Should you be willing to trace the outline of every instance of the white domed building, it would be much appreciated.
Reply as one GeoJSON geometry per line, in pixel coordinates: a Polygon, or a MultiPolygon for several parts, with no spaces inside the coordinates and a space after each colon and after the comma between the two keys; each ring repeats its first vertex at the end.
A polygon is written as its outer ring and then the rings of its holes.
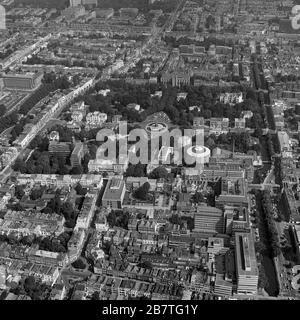
{"type": "Polygon", "coordinates": [[[204,146],[190,146],[185,153],[185,162],[188,164],[192,164],[196,163],[196,167],[202,166],[206,163],[208,163],[211,155],[211,153],[210,149],[204,146]]]}

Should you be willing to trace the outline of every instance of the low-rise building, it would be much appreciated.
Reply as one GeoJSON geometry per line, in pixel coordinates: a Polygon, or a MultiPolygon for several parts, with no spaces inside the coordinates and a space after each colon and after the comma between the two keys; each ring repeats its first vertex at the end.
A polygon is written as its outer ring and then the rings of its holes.
{"type": "Polygon", "coordinates": [[[210,121],[210,133],[213,134],[219,135],[222,134],[227,134],[229,131],[229,119],[227,118],[211,118],[210,121]]]}
{"type": "Polygon", "coordinates": [[[97,128],[102,126],[107,120],[107,114],[99,112],[100,111],[96,111],[92,113],[88,113],[86,116],[86,127],[89,129],[97,128]]]}

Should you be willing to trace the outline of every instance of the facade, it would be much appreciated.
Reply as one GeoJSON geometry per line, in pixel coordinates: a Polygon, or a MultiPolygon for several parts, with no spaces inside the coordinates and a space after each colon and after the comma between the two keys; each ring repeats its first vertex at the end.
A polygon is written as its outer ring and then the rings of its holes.
{"type": "Polygon", "coordinates": [[[223,134],[227,134],[229,130],[229,119],[227,118],[211,118],[210,121],[210,133],[218,135],[223,134]]]}
{"type": "Polygon", "coordinates": [[[180,71],[166,72],[162,74],[161,80],[163,84],[166,84],[171,83],[172,85],[173,86],[190,85],[191,75],[191,73],[190,72],[185,70],[186,71],[180,71]]]}
{"type": "Polygon", "coordinates": [[[245,118],[235,118],[235,129],[245,129],[246,126],[246,122],[245,118]]]}
{"type": "Polygon", "coordinates": [[[124,159],[123,164],[122,163],[118,163],[111,160],[101,159],[97,159],[92,160],[89,161],[88,166],[89,172],[93,172],[104,173],[102,172],[110,173],[123,174],[126,170],[128,166],[128,159],[124,159]]]}
{"type": "Polygon", "coordinates": [[[75,231],[81,229],[88,229],[89,226],[94,215],[96,204],[97,199],[98,195],[98,191],[96,190],[90,190],[86,195],[82,206],[80,214],[78,216],[75,228],[75,231]]]}
{"type": "Polygon", "coordinates": [[[229,297],[232,295],[233,287],[232,283],[230,281],[226,281],[224,278],[223,274],[216,274],[215,282],[215,286],[214,290],[215,294],[221,296],[225,296],[229,297]]]}
{"type": "Polygon", "coordinates": [[[204,126],[204,118],[202,117],[194,117],[193,120],[193,127],[196,128],[200,128],[198,129],[202,128],[203,130],[204,126]]]}
{"type": "Polygon", "coordinates": [[[6,89],[25,90],[33,90],[37,88],[41,83],[41,81],[43,77],[43,73],[29,73],[19,74],[10,73],[3,75],[3,80],[4,86],[6,89]]]}
{"type": "Polygon", "coordinates": [[[89,113],[87,114],[86,119],[86,126],[91,129],[93,128],[97,128],[102,126],[107,120],[107,114],[96,111],[97,112],[89,113]]]}

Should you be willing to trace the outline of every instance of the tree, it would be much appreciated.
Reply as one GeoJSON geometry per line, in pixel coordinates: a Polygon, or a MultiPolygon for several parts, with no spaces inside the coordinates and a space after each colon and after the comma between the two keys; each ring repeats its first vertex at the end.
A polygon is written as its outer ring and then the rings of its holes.
{"type": "Polygon", "coordinates": [[[82,187],[80,183],[78,183],[75,188],[76,193],[79,195],[85,196],[87,192],[87,189],[82,187]]]}
{"type": "Polygon", "coordinates": [[[24,189],[25,188],[21,185],[17,185],[15,188],[15,194],[16,198],[20,200],[24,195],[25,194],[24,189]]]}
{"type": "Polygon", "coordinates": [[[59,194],[56,194],[54,198],[50,200],[48,204],[47,203],[47,207],[49,207],[52,211],[53,212],[57,213],[58,215],[61,211],[62,204],[61,201],[59,194]]]}
{"type": "Polygon", "coordinates": [[[169,222],[176,225],[181,225],[182,223],[182,222],[178,214],[171,214],[173,215],[169,218],[169,222]]]}
{"type": "Polygon", "coordinates": [[[149,178],[152,179],[161,179],[159,178],[167,179],[168,175],[168,172],[165,167],[161,166],[160,166],[156,168],[149,174],[149,178]]]}
{"type": "Polygon", "coordinates": [[[116,215],[114,211],[112,211],[108,214],[107,219],[107,221],[110,227],[113,228],[111,227],[115,226],[116,222],[116,215]]]}
{"type": "Polygon", "coordinates": [[[91,300],[100,300],[100,296],[98,291],[96,291],[94,292],[93,293],[91,297],[91,300]]]}
{"type": "Polygon", "coordinates": [[[26,292],[28,292],[32,291],[36,288],[36,284],[35,279],[33,276],[30,276],[26,278],[24,282],[24,288],[26,292]]]}
{"type": "Polygon", "coordinates": [[[67,232],[64,232],[60,234],[57,238],[60,242],[62,245],[66,247],[69,240],[71,236],[71,234],[67,232]]]}
{"type": "Polygon", "coordinates": [[[90,144],[89,147],[89,151],[90,157],[91,159],[95,159],[96,157],[97,152],[98,148],[98,146],[94,144],[90,144]]]}
{"type": "Polygon", "coordinates": [[[200,192],[196,192],[193,196],[192,199],[195,203],[199,203],[204,202],[204,198],[202,194],[200,192]]]}
{"type": "Polygon", "coordinates": [[[117,215],[116,226],[124,229],[128,229],[129,213],[127,212],[122,212],[121,210],[121,214],[117,215]]]}
{"type": "Polygon", "coordinates": [[[6,108],[4,104],[0,104],[0,117],[4,116],[6,112],[6,108]]]}
{"type": "Polygon", "coordinates": [[[83,173],[83,170],[81,166],[77,166],[75,167],[74,167],[71,169],[70,174],[77,175],[79,175],[83,173]]]}
{"type": "Polygon", "coordinates": [[[76,260],[76,261],[72,263],[72,266],[77,269],[85,269],[86,267],[85,263],[80,259],[76,260]]]}
{"type": "Polygon", "coordinates": [[[65,227],[68,228],[73,229],[75,227],[76,223],[76,221],[74,220],[69,220],[65,222],[65,227]]]}
{"type": "Polygon", "coordinates": [[[250,100],[255,101],[257,100],[256,91],[255,93],[254,89],[250,88],[247,90],[246,99],[252,99],[250,100]]]}
{"type": "Polygon", "coordinates": [[[146,175],[146,166],[140,163],[139,163],[135,165],[130,164],[128,167],[126,171],[125,176],[130,177],[145,177],[146,175]]]}
{"type": "Polygon", "coordinates": [[[65,202],[62,207],[61,211],[66,220],[68,220],[72,219],[73,215],[73,210],[74,212],[73,205],[69,202],[65,202]]]}
{"type": "Polygon", "coordinates": [[[43,152],[48,150],[49,143],[49,139],[46,137],[44,137],[44,138],[39,135],[38,135],[31,141],[30,146],[31,149],[35,149],[38,148],[40,152],[43,152]]]}
{"type": "Polygon", "coordinates": [[[43,210],[43,213],[48,214],[52,214],[53,212],[51,208],[47,206],[47,208],[46,206],[43,210]]]}
{"type": "Polygon", "coordinates": [[[40,199],[43,194],[44,190],[42,189],[33,189],[31,192],[30,196],[31,200],[35,200],[40,199]]]}
{"type": "Polygon", "coordinates": [[[266,247],[264,243],[260,241],[261,242],[255,242],[255,251],[261,253],[265,251],[266,249],[266,247]]]}
{"type": "Polygon", "coordinates": [[[28,246],[32,245],[32,244],[34,240],[35,236],[31,235],[27,236],[25,236],[21,238],[21,243],[24,245],[28,246]]]}
{"type": "Polygon", "coordinates": [[[259,270],[258,287],[260,288],[264,288],[268,287],[268,281],[264,268],[262,264],[260,264],[259,269],[259,270]]]}
{"type": "Polygon", "coordinates": [[[58,170],[58,174],[61,175],[65,175],[69,173],[69,170],[67,166],[65,165],[61,166],[60,166],[58,170]]]}
{"type": "Polygon", "coordinates": [[[13,166],[13,170],[21,173],[25,173],[27,172],[26,163],[22,160],[21,159],[17,159],[14,165],[13,166]]]}
{"type": "Polygon", "coordinates": [[[176,123],[180,120],[179,112],[178,111],[175,107],[171,106],[168,106],[164,108],[165,113],[166,113],[173,122],[176,123]]]}
{"type": "Polygon", "coordinates": [[[144,183],[144,184],[137,189],[136,189],[134,193],[134,197],[135,197],[140,200],[147,200],[147,196],[150,189],[150,184],[147,182],[144,183]]]}
{"type": "Polygon", "coordinates": [[[206,142],[205,144],[209,149],[213,149],[215,146],[215,142],[213,138],[211,137],[209,137],[206,142]]]}

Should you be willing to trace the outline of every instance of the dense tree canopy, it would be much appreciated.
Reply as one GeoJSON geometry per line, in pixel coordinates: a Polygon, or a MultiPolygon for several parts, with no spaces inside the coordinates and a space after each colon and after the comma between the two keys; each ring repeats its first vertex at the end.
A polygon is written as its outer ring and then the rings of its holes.
{"type": "Polygon", "coordinates": [[[125,175],[125,176],[130,177],[142,177],[146,176],[146,166],[140,163],[139,163],[135,165],[130,164],[127,169],[125,175]]]}
{"type": "Polygon", "coordinates": [[[144,184],[137,189],[136,189],[134,193],[134,197],[135,197],[140,200],[147,200],[147,196],[150,188],[150,184],[147,182],[144,183],[144,184]]]}
{"type": "Polygon", "coordinates": [[[165,167],[161,166],[160,166],[156,168],[149,174],[149,178],[152,179],[161,179],[159,178],[167,179],[168,175],[168,172],[165,167]]]}

